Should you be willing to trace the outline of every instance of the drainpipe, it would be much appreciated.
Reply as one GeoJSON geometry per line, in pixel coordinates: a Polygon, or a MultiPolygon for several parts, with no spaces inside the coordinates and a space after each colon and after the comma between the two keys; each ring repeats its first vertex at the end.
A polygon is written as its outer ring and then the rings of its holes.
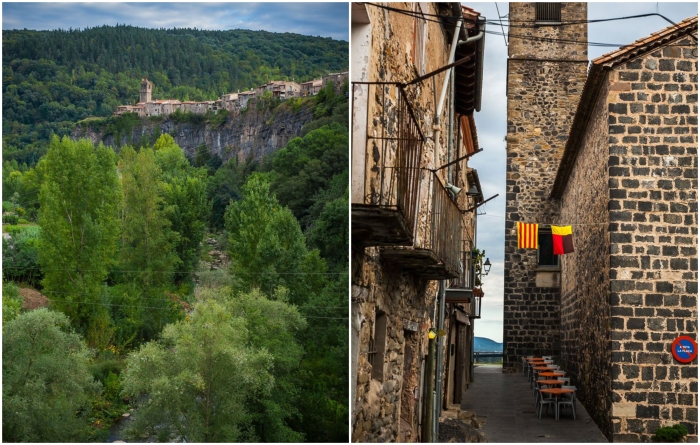
{"type": "MultiPolygon", "coordinates": [[[[437,339],[436,389],[437,395],[437,401],[434,412],[434,416],[435,442],[438,442],[439,432],[439,419],[442,408],[442,402],[443,368],[443,358],[444,336],[438,336],[437,339]]],[[[438,318],[438,331],[444,330],[444,317],[446,280],[442,280],[439,282],[438,305],[438,309],[439,313],[438,318]]]]}
{"type": "Polygon", "coordinates": [[[435,339],[428,339],[428,356],[426,366],[426,376],[424,390],[424,400],[421,430],[421,440],[425,443],[433,442],[434,440],[432,436],[433,430],[433,417],[434,399],[434,385],[435,381],[433,377],[435,366],[435,339]]]}
{"type": "MultiPolygon", "coordinates": [[[[433,133],[434,145],[434,167],[439,166],[439,138],[441,130],[440,127],[440,118],[444,104],[445,99],[447,92],[448,83],[450,79],[450,75],[448,74],[445,78],[442,88],[440,98],[437,105],[434,121],[433,133]]],[[[455,55],[457,46],[459,42],[459,33],[463,24],[463,20],[460,18],[456,25],[451,45],[449,58],[447,63],[448,65],[454,62],[455,55]]],[[[454,68],[450,68],[449,72],[451,74],[454,68]]]]}
{"type": "MultiPolygon", "coordinates": [[[[470,323],[471,339],[472,341],[470,359],[470,371],[469,380],[471,384],[474,380],[474,322],[470,323]]],[[[475,206],[474,213],[474,237],[473,235],[474,242],[475,249],[477,245],[477,220],[478,222],[477,214],[477,210],[475,206]]],[[[472,296],[474,303],[476,297],[472,296]]]]}

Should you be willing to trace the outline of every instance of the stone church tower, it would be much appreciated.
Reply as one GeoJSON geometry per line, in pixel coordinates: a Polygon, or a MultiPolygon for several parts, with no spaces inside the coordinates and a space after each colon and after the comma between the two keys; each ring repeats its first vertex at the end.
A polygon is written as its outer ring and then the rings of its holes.
{"type": "Polygon", "coordinates": [[[547,232],[551,223],[557,223],[557,203],[550,201],[549,197],[585,81],[587,70],[587,4],[583,2],[571,3],[510,3],[509,53],[507,79],[507,154],[504,297],[504,372],[520,370],[520,358],[524,355],[560,355],[560,274],[557,256],[546,253],[551,245],[551,232],[547,232]],[[544,251],[517,249],[516,222],[540,224],[540,245],[544,244],[544,251]]]}
{"type": "Polygon", "coordinates": [[[143,77],[140,87],[140,98],[139,102],[143,103],[152,102],[152,92],[153,84],[147,79],[143,77]]]}

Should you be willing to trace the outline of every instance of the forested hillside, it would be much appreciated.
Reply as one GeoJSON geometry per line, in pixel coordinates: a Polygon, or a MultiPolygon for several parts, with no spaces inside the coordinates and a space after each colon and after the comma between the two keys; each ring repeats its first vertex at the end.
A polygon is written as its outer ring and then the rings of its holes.
{"type": "Polygon", "coordinates": [[[103,26],[84,30],[33,31],[29,30],[4,30],[2,34],[3,68],[3,158],[33,165],[45,151],[51,135],[69,135],[76,122],[90,116],[106,117],[113,113],[117,105],[135,103],[139,96],[139,83],[143,76],[154,82],[154,98],[173,98],[181,100],[212,100],[227,92],[249,89],[272,80],[290,79],[299,82],[348,69],[348,42],[296,34],[246,30],[210,31],[191,29],[147,29],[128,26],[103,26]]]}
{"type": "MultiPolygon", "coordinates": [[[[348,437],[348,109],[347,84],[337,91],[331,83],[316,96],[264,106],[305,108],[312,117],[283,148],[262,158],[224,159],[204,143],[188,158],[170,134],[150,134],[137,143],[116,148],[58,136],[84,114],[46,114],[46,103],[76,113],[100,114],[110,99],[136,96],[140,75],[155,77],[129,58],[113,62],[127,71],[111,73],[97,63],[120,33],[134,36],[128,47],[149,47],[149,51],[133,50],[172,76],[159,47],[146,30],[126,27],[88,29],[95,39],[70,39],[72,32],[55,32],[56,39],[73,42],[64,47],[37,31],[4,32],[3,55],[21,39],[30,39],[14,50],[20,58],[42,54],[53,59],[9,61],[11,82],[2,86],[15,96],[3,95],[5,138],[15,141],[3,147],[2,440],[6,442],[71,442],[115,440],[146,441],[209,442],[346,442],[348,437]]],[[[163,95],[189,94],[214,95],[224,76],[234,85],[228,65],[214,56],[239,58],[223,48],[256,33],[167,30],[151,31],[181,45],[183,70],[195,86],[186,86],[180,69],[180,87],[163,79],[163,95]],[[214,61],[198,55],[208,50],[214,61]]],[[[234,82],[264,82],[267,74],[278,79],[275,50],[258,51],[234,82]]],[[[338,42],[313,38],[317,49],[297,54],[297,65],[306,57],[347,57],[348,48],[330,51],[338,42]]],[[[263,34],[295,55],[294,35],[263,34]]],[[[319,64],[285,72],[315,76],[319,64]]],[[[226,112],[203,119],[230,119],[226,112]]],[[[328,70],[347,70],[346,64],[328,70]]],[[[110,117],[104,125],[117,125],[110,117]]]]}

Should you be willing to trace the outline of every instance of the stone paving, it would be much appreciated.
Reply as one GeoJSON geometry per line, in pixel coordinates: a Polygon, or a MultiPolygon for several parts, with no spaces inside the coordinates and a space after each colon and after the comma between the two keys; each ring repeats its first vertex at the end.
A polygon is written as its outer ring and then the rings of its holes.
{"type": "Polygon", "coordinates": [[[461,409],[474,412],[486,421],[480,430],[490,443],[515,443],[548,442],[553,443],[608,442],[581,404],[577,401],[576,412],[576,420],[573,420],[570,409],[565,409],[559,420],[555,420],[552,408],[548,414],[543,413],[541,420],[537,418],[534,403],[534,395],[526,377],[522,373],[504,374],[501,367],[477,366],[474,369],[474,380],[464,394],[461,409]]]}

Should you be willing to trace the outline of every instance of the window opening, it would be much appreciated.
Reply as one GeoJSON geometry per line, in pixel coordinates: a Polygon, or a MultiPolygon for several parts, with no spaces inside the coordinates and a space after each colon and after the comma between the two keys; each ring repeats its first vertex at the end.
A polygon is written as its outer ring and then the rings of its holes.
{"type": "Polygon", "coordinates": [[[535,3],[536,11],[536,24],[561,24],[561,3],[535,3]]]}
{"type": "Polygon", "coordinates": [[[543,228],[540,226],[538,233],[538,240],[537,265],[541,267],[559,268],[559,255],[554,255],[553,250],[553,243],[551,229],[549,228],[543,228]]]}
{"type": "Polygon", "coordinates": [[[372,365],[372,378],[377,380],[383,382],[384,361],[386,340],[387,319],[386,315],[383,311],[377,310],[375,320],[375,329],[373,341],[370,344],[370,350],[368,357],[372,365]]]}

